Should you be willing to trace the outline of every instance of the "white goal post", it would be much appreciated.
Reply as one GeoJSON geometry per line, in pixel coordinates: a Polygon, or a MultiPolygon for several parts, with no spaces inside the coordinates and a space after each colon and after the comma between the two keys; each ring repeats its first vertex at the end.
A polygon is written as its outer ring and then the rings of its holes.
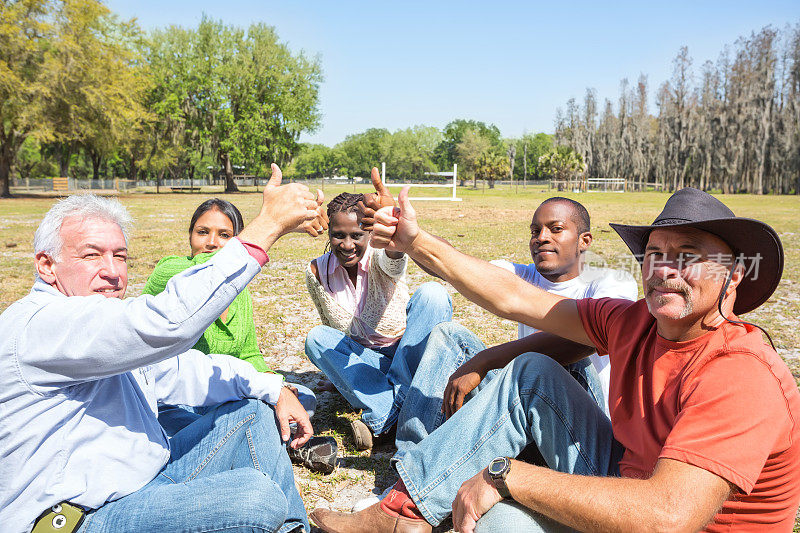
{"type": "Polygon", "coordinates": [[[589,192],[627,192],[627,180],[623,178],[589,178],[585,180],[587,184],[586,191],[589,192]]]}
{"type": "Polygon", "coordinates": [[[417,201],[463,201],[457,195],[457,164],[453,164],[453,172],[425,172],[426,176],[448,177],[452,177],[452,181],[440,183],[388,183],[386,176],[386,163],[382,162],[381,178],[384,184],[388,187],[397,187],[410,186],[414,188],[452,188],[452,196],[446,197],[408,197],[412,200],[417,201]]]}

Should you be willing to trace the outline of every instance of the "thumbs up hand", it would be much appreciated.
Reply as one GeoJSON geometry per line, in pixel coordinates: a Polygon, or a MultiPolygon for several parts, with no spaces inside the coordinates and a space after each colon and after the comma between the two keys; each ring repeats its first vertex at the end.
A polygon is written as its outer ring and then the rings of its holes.
{"type": "Polygon", "coordinates": [[[375,220],[375,212],[384,207],[394,207],[396,204],[393,197],[381,179],[380,174],[377,168],[373,167],[371,173],[371,180],[376,192],[365,194],[363,202],[359,202],[359,207],[362,211],[361,228],[366,232],[372,231],[375,220]]]}
{"type": "Polygon", "coordinates": [[[409,200],[409,187],[404,187],[399,195],[399,207],[386,206],[379,209],[375,214],[374,224],[370,243],[373,248],[384,248],[389,251],[400,252],[407,252],[418,235],[420,231],[415,211],[409,200]]]}
{"type": "Polygon", "coordinates": [[[266,250],[280,237],[292,231],[305,231],[314,236],[319,235],[327,225],[327,217],[322,206],[324,196],[320,190],[315,195],[304,185],[294,183],[282,185],[282,174],[279,166],[273,163],[271,177],[264,189],[261,210],[258,216],[241,231],[240,239],[260,246],[266,250]]]}

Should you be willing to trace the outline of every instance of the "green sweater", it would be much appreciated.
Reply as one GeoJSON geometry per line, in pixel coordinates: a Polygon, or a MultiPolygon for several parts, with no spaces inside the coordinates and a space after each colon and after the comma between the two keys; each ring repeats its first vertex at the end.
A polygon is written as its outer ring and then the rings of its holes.
{"type": "MultiPolygon", "coordinates": [[[[207,329],[195,345],[194,348],[204,353],[227,354],[249,362],[260,372],[270,371],[263,359],[258,346],[252,312],[252,300],[247,287],[234,300],[229,307],[226,322],[219,318],[207,329]]],[[[142,293],[154,295],[163,292],[168,281],[175,275],[193,266],[203,263],[211,258],[214,254],[201,253],[192,258],[181,256],[168,256],[161,259],[148,279],[142,293]]]]}

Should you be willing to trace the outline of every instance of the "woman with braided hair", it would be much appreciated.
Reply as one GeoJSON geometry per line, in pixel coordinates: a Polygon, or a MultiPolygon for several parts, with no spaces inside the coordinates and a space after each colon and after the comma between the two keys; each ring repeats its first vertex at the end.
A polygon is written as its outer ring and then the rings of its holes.
{"type": "Polygon", "coordinates": [[[410,298],[406,278],[407,258],[404,254],[369,247],[371,229],[370,218],[364,213],[393,201],[377,175],[377,170],[373,170],[373,182],[379,195],[341,193],[328,203],[330,251],[310,262],[306,271],[307,286],[323,323],[310,331],[305,344],[306,355],[327,377],[352,406],[362,410],[361,419],[350,422],[357,449],[366,449],[393,438],[393,429],[432,328],[438,323],[452,320],[452,304],[444,286],[435,282],[424,283],[410,298]]]}

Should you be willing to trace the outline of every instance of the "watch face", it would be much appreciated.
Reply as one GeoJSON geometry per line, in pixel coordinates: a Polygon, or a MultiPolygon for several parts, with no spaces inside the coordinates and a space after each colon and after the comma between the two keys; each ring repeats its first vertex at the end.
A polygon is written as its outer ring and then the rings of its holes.
{"type": "Polygon", "coordinates": [[[508,459],[504,457],[500,457],[493,460],[490,464],[488,468],[488,473],[492,476],[500,476],[506,468],[508,464],[508,459]]]}

